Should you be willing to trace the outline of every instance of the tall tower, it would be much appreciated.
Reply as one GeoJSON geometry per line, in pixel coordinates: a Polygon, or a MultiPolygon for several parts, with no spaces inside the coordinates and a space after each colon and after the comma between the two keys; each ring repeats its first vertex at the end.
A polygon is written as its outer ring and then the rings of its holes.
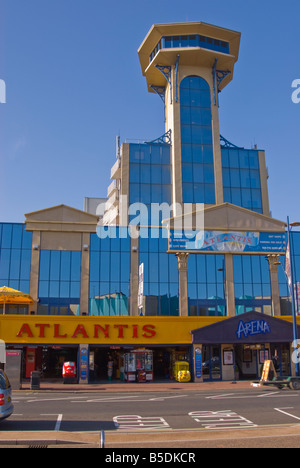
{"type": "Polygon", "coordinates": [[[148,214],[153,204],[166,204],[173,207],[172,216],[180,216],[182,212],[182,204],[192,204],[193,212],[198,208],[195,204],[203,204],[207,206],[229,203],[270,217],[267,181],[268,176],[264,150],[242,148],[234,145],[220,135],[219,120],[219,93],[233,79],[234,67],[239,55],[240,36],[238,32],[199,22],[191,23],[160,24],[152,26],[138,51],[142,72],[146,78],[148,91],[159,95],[164,104],[165,122],[165,135],[150,142],[138,143],[122,143],[118,158],[111,171],[112,182],[108,189],[108,201],[103,223],[126,225],[136,217],[128,214],[129,207],[139,203],[147,207],[148,214]]]}
{"type": "Polygon", "coordinates": [[[233,78],[234,66],[238,58],[241,33],[200,22],[188,23],[162,24],[153,26],[138,50],[142,72],[146,79],[149,92],[157,93],[165,104],[165,128],[171,139],[171,159],[172,203],[202,203],[209,205],[224,203],[223,192],[222,167],[219,122],[219,105],[218,94],[233,78]]]}

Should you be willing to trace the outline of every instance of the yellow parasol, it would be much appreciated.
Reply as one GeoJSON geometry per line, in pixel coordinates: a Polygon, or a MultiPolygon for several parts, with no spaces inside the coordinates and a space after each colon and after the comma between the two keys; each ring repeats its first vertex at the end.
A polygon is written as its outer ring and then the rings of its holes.
{"type": "Polygon", "coordinates": [[[14,289],[10,288],[6,286],[2,286],[4,287],[0,287],[0,304],[3,304],[3,314],[5,314],[5,306],[6,304],[27,305],[32,304],[35,302],[34,301],[30,295],[14,289]]]}

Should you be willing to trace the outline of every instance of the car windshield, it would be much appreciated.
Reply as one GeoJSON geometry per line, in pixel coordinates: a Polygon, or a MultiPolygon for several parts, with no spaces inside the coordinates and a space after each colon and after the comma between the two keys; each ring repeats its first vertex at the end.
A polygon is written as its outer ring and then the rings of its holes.
{"type": "Polygon", "coordinates": [[[0,371],[0,389],[8,389],[10,387],[10,383],[6,375],[3,371],[0,371]]]}

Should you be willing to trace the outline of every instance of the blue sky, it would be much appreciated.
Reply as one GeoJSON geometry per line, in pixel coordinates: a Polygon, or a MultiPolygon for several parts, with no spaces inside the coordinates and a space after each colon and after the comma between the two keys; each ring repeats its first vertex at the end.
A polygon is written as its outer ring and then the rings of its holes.
{"type": "Polygon", "coordinates": [[[284,220],[289,213],[291,221],[300,221],[299,159],[300,105],[291,101],[293,79],[300,79],[300,0],[273,1],[261,0],[168,1],[164,0],[114,0],[107,2],[100,0],[0,0],[0,79],[5,81],[7,89],[7,103],[0,105],[0,221],[21,222],[26,213],[63,203],[82,210],[84,197],[105,197],[110,177],[110,169],[115,161],[115,138],[119,133],[122,139],[154,139],[164,133],[164,116],[162,103],[158,96],[147,92],[145,79],[141,73],[137,50],[153,23],[203,21],[239,31],[242,35],[239,60],[235,69],[234,79],[220,94],[220,127],[222,135],[239,146],[250,147],[254,144],[265,150],[269,174],[269,196],[273,217],[284,220]]]}

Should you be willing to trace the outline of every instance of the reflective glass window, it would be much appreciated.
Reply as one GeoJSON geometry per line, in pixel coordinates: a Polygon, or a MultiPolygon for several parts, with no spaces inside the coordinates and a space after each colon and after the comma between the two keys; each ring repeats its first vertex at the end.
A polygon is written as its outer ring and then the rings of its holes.
{"type": "Polygon", "coordinates": [[[234,255],[233,258],[234,274],[235,292],[236,314],[238,315],[249,311],[256,310],[266,313],[270,310],[271,302],[271,290],[269,266],[264,256],[260,255],[234,255]]]}
{"type": "Polygon", "coordinates": [[[228,149],[222,146],[221,150],[222,158],[224,197],[224,202],[228,202],[257,212],[262,214],[262,202],[261,187],[258,152],[257,150],[250,150],[235,148],[228,149]]]}
{"type": "MultiPolygon", "coordinates": [[[[62,298],[66,299],[66,303],[64,304],[69,312],[71,313],[68,305],[69,299],[77,299],[79,304],[80,292],[81,264],[81,252],[73,251],[53,251],[41,250],[40,255],[39,289],[39,296],[45,302],[50,303],[53,299],[62,298]]],[[[63,304],[56,300],[55,307],[59,307],[63,304]]]]}
{"type": "Polygon", "coordinates": [[[2,249],[1,252],[0,272],[0,278],[7,278],[7,280],[10,276],[10,268],[11,250],[9,249],[2,249]]]}
{"type": "Polygon", "coordinates": [[[7,249],[12,247],[12,233],[13,225],[11,224],[3,224],[2,227],[2,237],[1,248],[3,249],[7,248],[7,249]]]}
{"type": "MultiPolygon", "coordinates": [[[[91,315],[108,315],[112,316],[117,315],[128,315],[130,304],[129,300],[130,292],[130,264],[131,240],[128,234],[128,229],[116,227],[115,237],[110,239],[110,243],[104,243],[104,239],[99,239],[99,250],[90,252],[90,258],[89,313],[91,315]]],[[[97,235],[92,233],[91,238],[97,235]]],[[[76,287],[76,282],[73,286],[76,287]]]]}
{"type": "Polygon", "coordinates": [[[11,247],[16,249],[20,249],[22,245],[23,226],[21,225],[13,225],[12,234],[12,243],[11,247]]]}
{"type": "Polygon", "coordinates": [[[59,280],[60,278],[60,262],[61,252],[59,251],[53,251],[51,252],[50,261],[50,281],[59,280]]]}
{"type": "MultiPolygon", "coordinates": [[[[31,264],[31,250],[21,250],[21,257],[20,276],[20,280],[25,280],[29,281],[30,272],[31,264]]],[[[20,287],[21,291],[23,291],[22,287],[21,289],[20,287]]]]}
{"type": "Polygon", "coordinates": [[[204,254],[198,255],[194,254],[190,254],[188,260],[188,284],[189,306],[189,315],[197,316],[206,315],[213,316],[226,314],[226,304],[224,288],[225,280],[224,257],[223,255],[208,255],[204,254]]]}
{"type": "Polygon", "coordinates": [[[11,253],[10,266],[10,275],[11,279],[18,280],[20,276],[21,256],[21,250],[19,249],[12,249],[11,253]]]}
{"type": "Polygon", "coordinates": [[[213,155],[212,140],[211,107],[210,89],[208,84],[204,79],[199,76],[188,76],[181,81],[180,86],[181,133],[183,203],[215,203],[215,196],[213,188],[214,184],[213,155]],[[212,166],[200,167],[206,162],[212,163],[212,166]]]}
{"type": "MultiPolygon", "coordinates": [[[[31,255],[32,233],[26,231],[26,227],[24,224],[16,223],[0,223],[0,284],[28,293],[30,289],[30,273],[31,255]]],[[[8,308],[7,313],[10,313],[8,308]]],[[[24,311],[19,312],[24,314],[24,311]]],[[[18,310],[14,312],[18,313],[18,310]]]]}
{"type": "Polygon", "coordinates": [[[39,277],[40,281],[43,280],[49,280],[50,264],[50,251],[41,251],[40,258],[40,266],[39,277]]]}
{"type": "Polygon", "coordinates": [[[178,285],[178,272],[177,259],[175,255],[167,254],[168,242],[167,238],[165,238],[166,232],[160,228],[152,229],[143,228],[141,233],[144,237],[139,239],[139,264],[144,263],[144,301],[143,314],[147,316],[154,316],[159,315],[163,316],[170,315],[179,315],[178,285]],[[145,234],[150,237],[145,238],[145,234]]]}
{"type": "Polygon", "coordinates": [[[61,269],[60,276],[62,281],[70,281],[71,277],[71,272],[70,268],[71,264],[71,252],[67,251],[69,252],[61,252],[61,262],[60,271],[61,269]]]}
{"type": "MultiPolygon", "coordinates": [[[[170,203],[171,199],[171,177],[170,154],[170,146],[166,144],[158,144],[130,144],[129,150],[130,154],[129,177],[129,205],[136,203],[142,203],[148,207],[152,203],[170,203]],[[143,156],[138,157],[138,153],[143,154],[143,156]]],[[[130,215],[130,223],[135,219],[135,215],[130,215]]],[[[144,219],[143,224],[148,223],[148,219],[144,219]]]]}

